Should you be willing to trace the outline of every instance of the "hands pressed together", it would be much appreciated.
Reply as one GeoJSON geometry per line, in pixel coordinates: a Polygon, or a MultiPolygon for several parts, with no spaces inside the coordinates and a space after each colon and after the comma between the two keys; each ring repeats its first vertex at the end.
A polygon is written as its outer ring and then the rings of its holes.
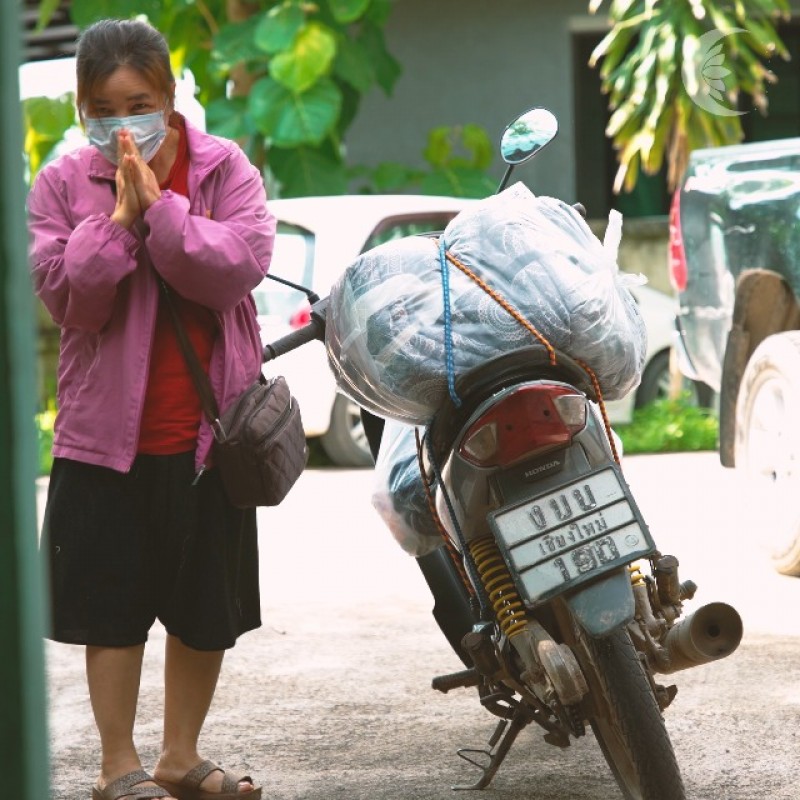
{"type": "Polygon", "coordinates": [[[118,166],[116,174],[116,207],[110,219],[130,230],[136,218],[145,212],[161,195],[158,181],[152,169],[142,158],[130,133],[125,129],[118,131],[118,166]]]}

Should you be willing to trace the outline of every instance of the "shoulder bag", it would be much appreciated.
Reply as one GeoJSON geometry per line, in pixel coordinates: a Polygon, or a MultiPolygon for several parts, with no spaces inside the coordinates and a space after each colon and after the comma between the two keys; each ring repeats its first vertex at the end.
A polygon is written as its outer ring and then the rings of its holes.
{"type": "MultiPolygon", "coordinates": [[[[241,508],[278,505],[282,502],[306,466],[308,451],[299,407],[284,377],[278,376],[267,379],[262,375],[249,387],[220,415],[210,382],[188,337],[175,305],[170,288],[156,271],[183,355],[200,398],[204,415],[210,423],[215,438],[214,459],[229,499],[234,506],[241,508]]],[[[142,247],[149,261],[149,255],[143,241],[142,247]]]]}

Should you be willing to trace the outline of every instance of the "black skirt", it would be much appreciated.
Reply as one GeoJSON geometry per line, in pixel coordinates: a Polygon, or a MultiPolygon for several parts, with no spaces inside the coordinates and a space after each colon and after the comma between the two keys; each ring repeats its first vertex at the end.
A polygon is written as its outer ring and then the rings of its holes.
{"type": "Polygon", "coordinates": [[[188,647],[200,650],[219,650],[232,647],[240,634],[260,626],[260,609],[257,535],[255,509],[239,510],[229,503],[216,470],[205,472],[194,486],[194,453],[164,456],[138,455],[129,474],[65,459],[54,459],[42,534],[42,551],[49,563],[51,599],[50,638],[60,642],[101,646],[130,646],[144,643],[156,618],[188,647]]]}

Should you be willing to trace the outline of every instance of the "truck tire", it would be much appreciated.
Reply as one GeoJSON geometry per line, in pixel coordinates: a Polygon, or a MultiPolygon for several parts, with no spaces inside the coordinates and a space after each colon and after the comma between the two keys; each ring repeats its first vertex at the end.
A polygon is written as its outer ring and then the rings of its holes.
{"type": "Polygon", "coordinates": [[[737,401],[735,431],[735,464],[751,478],[762,509],[774,513],[762,528],[773,563],[779,573],[800,577],[800,506],[796,503],[800,484],[800,372],[800,331],[789,331],[767,337],[755,349],[744,370],[737,401]]]}

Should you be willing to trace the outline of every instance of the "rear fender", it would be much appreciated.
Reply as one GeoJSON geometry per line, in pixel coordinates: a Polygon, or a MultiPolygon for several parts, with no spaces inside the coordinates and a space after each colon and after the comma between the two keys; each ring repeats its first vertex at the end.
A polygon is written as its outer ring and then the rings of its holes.
{"type": "Polygon", "coordinates": [[[564,599],[574,619],[585,632],[595,638],[604,637],[633,620],[635,609],[634,596],[627,568],[620,568],[603,576],[596,581],[581,587],[564,599]]]}

